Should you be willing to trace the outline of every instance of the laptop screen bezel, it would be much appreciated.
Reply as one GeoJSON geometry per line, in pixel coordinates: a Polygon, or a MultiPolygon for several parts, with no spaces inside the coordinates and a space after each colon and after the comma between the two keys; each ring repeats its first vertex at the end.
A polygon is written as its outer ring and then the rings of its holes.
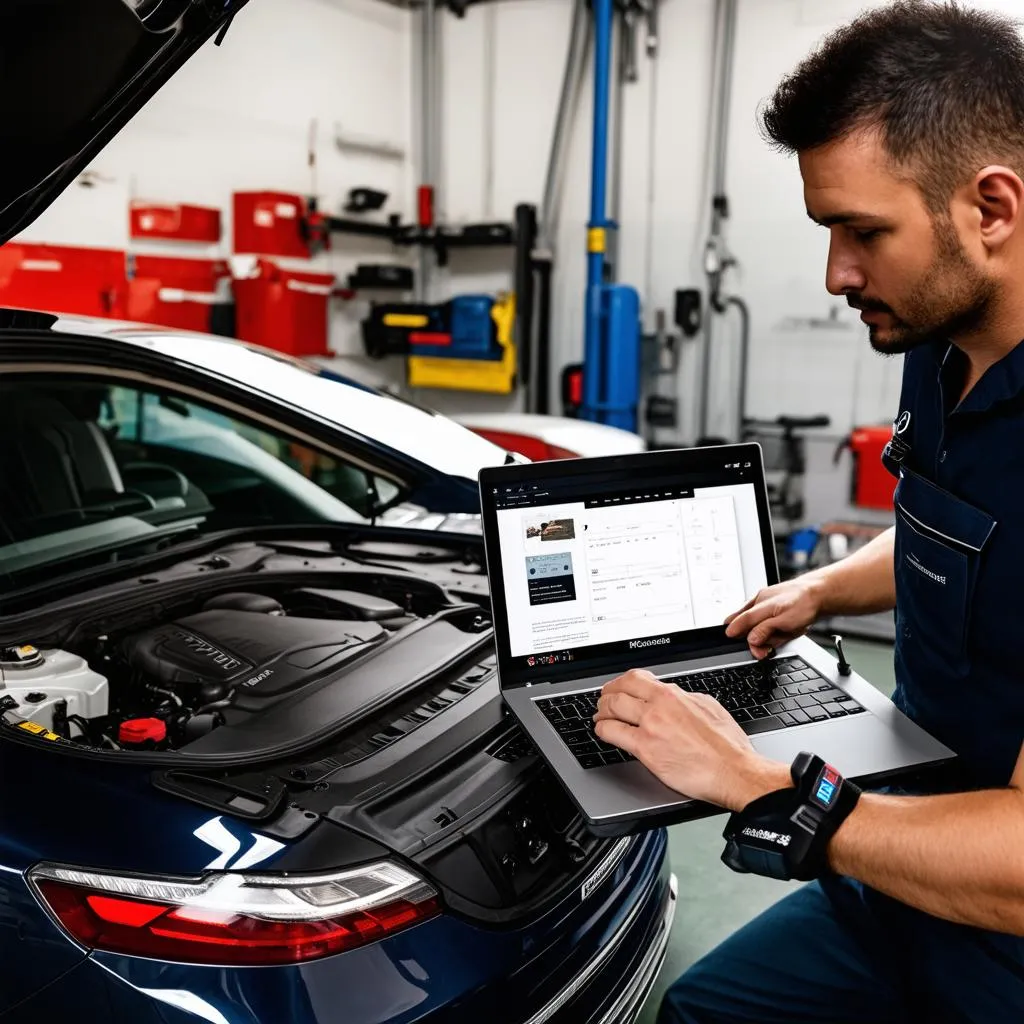
{"type": "MultiPolygon", "coordinates": [[[[661,450],[617,456],[607,456],[488,467],[478,473],[483,534],[500,680],[503,688],[582,677],[617,671],[624,667],[643,667],[714,652],[746,649],[746,641],[726,637],[725,625],[688,630],[684,639],[666,646],[575,660],[569,663],[544,666],[543,670],[518,668],[511,652],[508,614],[497,515],[498,496],[493,491],[514,485],[533,485],[558,480],[561,487],[574,477],[582,478],[600,474],[621,475],[624,490],[636,475],[685,479],[686,475],[721,474],[723,486],[736,482],[736,472],[724,467],[749,462],[751,468],[742,470],[743,482],[754,486],[766,582],[769,587],[780,581],[761,446],[752,442],[703,448],[661,450]]],[[[612,480],[609,491],[617,486],[612,480]]]]}

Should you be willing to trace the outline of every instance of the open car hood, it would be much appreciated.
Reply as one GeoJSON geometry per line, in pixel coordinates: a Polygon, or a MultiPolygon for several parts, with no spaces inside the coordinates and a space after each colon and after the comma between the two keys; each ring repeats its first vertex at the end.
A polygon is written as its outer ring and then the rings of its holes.
{"type": "Polygon", "coordinates": [[[0,131],[5,159],[0,169],[0,244],[7,241],[38,217],[165,82],[209,38],[248,0],[0,0],[0,83],[8,100],[0,131]]]}

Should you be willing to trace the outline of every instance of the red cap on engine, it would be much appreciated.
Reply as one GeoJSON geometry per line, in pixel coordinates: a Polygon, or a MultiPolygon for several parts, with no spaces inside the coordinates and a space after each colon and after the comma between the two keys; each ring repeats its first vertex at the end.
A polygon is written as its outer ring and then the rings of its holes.
{"type": "Polygon", "coordinates": [[[139,744],[148,741],[158,742],[165,740],[167,733],[166,723],[162,720],[155,718],[141,718],[122,722],[119,729],[119,742],[127,744],[139,744]]]}

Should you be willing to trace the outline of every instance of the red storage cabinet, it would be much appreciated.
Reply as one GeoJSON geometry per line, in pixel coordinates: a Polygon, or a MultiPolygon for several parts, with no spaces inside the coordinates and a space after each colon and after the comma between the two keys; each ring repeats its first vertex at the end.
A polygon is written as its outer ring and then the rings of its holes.
{"type": "Polygon", "coordinates": [[[309,258],[311,253],[302,229],[307,212],[306,201],[300,196],[286,193],[261,191],[263,192],[238,192],[233,195],[233,253],[299,258],[309,258]]]}
{"type": "Polygon", "coordinates": [[[226,261],[136,255],[132,257],[134,275],[128,283],[128,318],[138,322],[209,333],[211,329],[212,306],[231,297],[223,292],[222,283],[231,276],[226,261]]]}
{"type": "Polygon", "coordinates": [[[186,204],[162,204],[133,201],[130,207],[130,237],[134,239],[162,239],[174,241],[213,244],[220,241],[222,232],[221,213],[219,209],[186,204]]]}
{"type": "Polygon", "coordinates": [[[237,334],[239,339],[297,356],[331,355],[328,345],[328,308],[335,281],[332,275],[286,270],[268,260],[260,259],[256,263],[252,276],[234,279],[237,334]]]}
{"type": "Polygon", "coordinates": [[[0,247],[0,305],[36,309],[50,312],[122,319],[126,317],[126,255],[123,251],[13,242],[0,247]]]}

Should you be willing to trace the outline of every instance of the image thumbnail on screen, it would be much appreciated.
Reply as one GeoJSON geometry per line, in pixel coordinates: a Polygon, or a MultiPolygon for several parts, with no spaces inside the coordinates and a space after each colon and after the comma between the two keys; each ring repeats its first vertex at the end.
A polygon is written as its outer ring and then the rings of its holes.
{"type": "Polygon", "coordinates": [[[525,559],[530,605],[539,605],[576,600],[576,590],[571,553],[561,553],[530,556],[525,559]]]}
{"type": "Polygon", "coordinates": [[[574,519],[568,519],[540,520],[529,523],[526,527],[526,539],[547,542],[555,541],[562,542],[576,539],[574,519]]]}

